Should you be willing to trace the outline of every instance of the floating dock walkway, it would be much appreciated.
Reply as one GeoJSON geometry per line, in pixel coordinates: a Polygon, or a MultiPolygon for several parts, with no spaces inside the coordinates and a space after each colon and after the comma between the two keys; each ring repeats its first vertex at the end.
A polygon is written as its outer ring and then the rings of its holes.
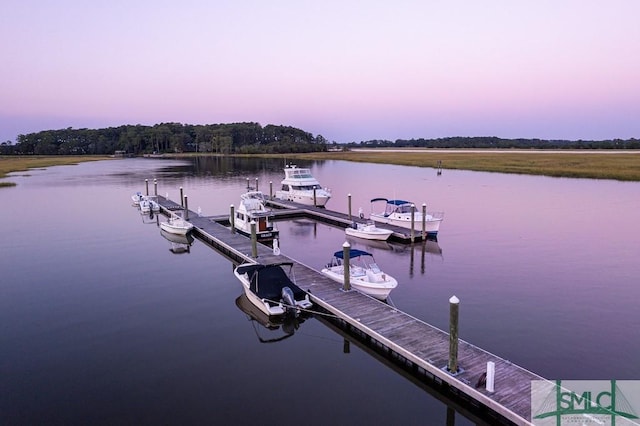
{"type": "MultiPolygon", "coordinates": [[[[221,224],[223,217],[200,217],[197,213],[187,210],[187,218],[194,226],[193,234],[220,252],[235,263],[254,262],[265,264],[290,261],[295,264],[294,271],[297,285],[309,293],[313,302],[339,320],[343,329],[347,329],[368,344],[377,347],[378,351],[400,360],[412,375],[430,383],[457,400],[492,424],[531,424],[531,380],[546,380],[536,374],[462,340],[458,340],[458,363],[460,370],[454,376],[447,371],[449,356],[449,334],[403,312],[394,307],[354,290],[344,291],[341,286],[312,268],[281,255],[274,255],[272,248],[257,243],[257,258],[252,258],[252,240],[221,224]],[[495,364],[495,386],[493,392],[489,392],[484,385],[477,385],[487,371],[488,361],[495,364]]],[[[352,223],[346,215],[322,209],[303,208],[298,205],[292,210],[282,209],[290,214],[303,214],[307,210],[313,211],[312,218],[319,214],[326,215],[340,225],[352,223]]],[[[183,209],[181,205],[158,195],[158,201],[164,214],[183,209]]]]}
{"type": "MultiPolygon", "coordinates": [[[[335,226],[345,228],[351,226],[354,222],[359,223],[366,223],[367,219],[362,219],[354,215],[350,216],[347,214],[320,207],[305,205],[293,202],[273,199],[266,199],[266,205],[275,209],[273,211],[275,219],[288,219],[300,217],[304,217],[312,219],[335,226]]],[[[412,237],[410,229],[388,224],[384,224],[384,228],[392,230],[390,240],[406,244],[412,242],[412,237]]],[[[211,219],[224,225],[229,225],[229,215],[210,216],[211,219]]],[[[426,235],[423,239],[422,232],[416,231],[413,236],[413,241],[421,241],[428,238],[434,238],[426,235]]]]}

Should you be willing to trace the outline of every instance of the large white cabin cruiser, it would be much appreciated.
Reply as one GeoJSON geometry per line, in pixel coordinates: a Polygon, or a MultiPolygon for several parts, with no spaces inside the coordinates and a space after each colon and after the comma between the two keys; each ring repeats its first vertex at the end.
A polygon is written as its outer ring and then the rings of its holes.
{"type": "Polygon", "coordinates": [[[324,207],[332,195],[327,188],[322,188],[318,181],[313,177],[309,168],[299,168],[295,165],[288,165],[284,168],[285,178],[281,181],[282,189],[275,192],[275,197],[282,200],[290,201],[306,205],[324,207]]]}

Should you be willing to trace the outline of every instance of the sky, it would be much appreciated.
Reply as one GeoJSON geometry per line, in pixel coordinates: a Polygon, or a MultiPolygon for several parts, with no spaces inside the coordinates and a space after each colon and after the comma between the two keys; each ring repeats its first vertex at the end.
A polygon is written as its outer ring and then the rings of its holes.
{"type": "Polygon", "coordinates": [[[153,125],[164,122],[199,124],[246,122],[292,126],[336,142],[465,136],[586,140],[640,138],[640,0],[539,0],[533,1],[379,0],[187,0],[177,1],[152,0],[3,0],[0,6],[0,142],[14,141],[19,134],[62,128],[100,128],[131,124],[153,125]]]}

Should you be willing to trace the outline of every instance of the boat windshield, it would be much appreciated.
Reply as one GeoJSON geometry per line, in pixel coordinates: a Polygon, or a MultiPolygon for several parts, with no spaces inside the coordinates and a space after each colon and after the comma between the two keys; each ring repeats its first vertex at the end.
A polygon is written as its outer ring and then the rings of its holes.
{"type": "Polygon", "coordinates": [[[306,190],[321,189],[320,185],[292,185],[292,189],[297,190],[306,190]]]}
{"type": "Polygon", "coordinates": [[[310,169],[295,169],[290,171],[289,176],[292,178],[297,179],[314,178],[311,174],[310,169]]]}
{"type": "Polygon", "coordinates": [[[386,209],[387,213],[394,213],[392,212],[401,213],[411,213],[412,209],[412,205],[410,204],[395,205],[393,204],[387,204],[387,208],[386,209]]]}

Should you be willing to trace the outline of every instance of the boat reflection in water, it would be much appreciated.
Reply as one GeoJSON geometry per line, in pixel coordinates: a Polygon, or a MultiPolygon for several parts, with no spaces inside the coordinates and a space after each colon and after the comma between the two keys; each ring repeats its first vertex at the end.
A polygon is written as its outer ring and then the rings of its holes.
{"type": "Polygon", "coordinates": [[[256,335],[261,343],[271,343],[281,341],[292,336],[302,323],[312,315],[304,310],[299,315],[269,316],[256,307],[247,297],[244,293],[236,299],[236,306],[247,315],[248,319],[252,322],[256,335]],[[256,322],[275,336],[266,338],[260,335],[256,322]]]}
{"type": "Polygon", "coordinates": [[[190,253],[190,246],[194,243],[194,238],[190,233],[185,235],[175,234],[166,231],[160,228],[160,235],[165,238],[170,244],[170,248],[169,249],[172,253],[177,254],[190,253]]]}
{"type": "Polygon", "coordinates": [[[393,243],[388,241],[366,240],[347,236],[346,240],[354,247],[358,248],[362,247],[366,250],[372,251],[372,249],[390,251],[396,253],[406,253],[413,250],[417,247],[421,252],[438,257],[442,257],[442,249],[439,245],[437,239],[429,237],[424,241],[415,243],[414,245],[401,244],[393,243]]]}
{"type": "Polygon", "coordinates": [[[350,243],[352,248],[359,248],[368,251],[373,251],[378,250],[389,251],[396,255],[404,257],[408,254],[409,260],[409,274],[413,277],[416,264],[416,257],[419,256],[420,268],[420,274],[425,274],[427,259],[432,260],[438,260],[443,261],[443,251],[438,242],[437,238],[433,237],[429,237],[425,240],[417,242],[413,244],[395,244],[387,241],[364,240],[357,238],[347,237],[347,241],[350,243]]]}

